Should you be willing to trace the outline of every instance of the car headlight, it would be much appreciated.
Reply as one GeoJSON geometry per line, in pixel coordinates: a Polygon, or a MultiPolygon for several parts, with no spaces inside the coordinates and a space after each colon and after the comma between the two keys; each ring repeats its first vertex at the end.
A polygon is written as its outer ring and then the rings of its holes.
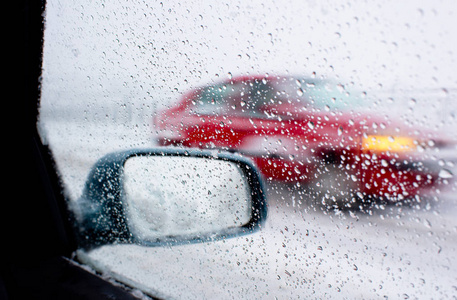
{"type": "Polygon", "coordinates": [[[367,150],[380,151],[378,152],[386,151],[401,152],[412,151],[417,149],[417,142],[413,138],[405,137],[397,137],[381,135],[368,135],[362,138],[362,149],[367,150]]]}

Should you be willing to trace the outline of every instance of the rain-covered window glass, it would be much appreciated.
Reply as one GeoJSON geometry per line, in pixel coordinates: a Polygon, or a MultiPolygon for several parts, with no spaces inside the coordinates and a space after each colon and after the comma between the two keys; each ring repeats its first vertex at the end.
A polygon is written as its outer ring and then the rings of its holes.
{"type": "Polygon", "coordinates": [[[266,80],[255,80],[236,83],[229,83],[216,86],[211,86],[204,89],[197,98],[195,112],[203,114],[225,114],[252,117],[265,117],[264,111],[265,105],[273,103],[278,99],[278,95],[274,94],[275,90],[268,84],[266,80]]]}
{"type": "Polygon", "coordinates": [[[249,88],[244,84],[231,85],[228,87],[224,84],[208,87],[202,90],[195,103],[196,108],[193,110],[197,113],[204,114],[225,114],[238,109],[241,105],[247,98],[246,92],[249,88]]]}
{"type": "Polygon", "coordinates": [[[320,110],[332,111],[356,109],[360,109],[363,103],[361,100],[362,93],[357,91],[348,91],[340,84],[335,84],[335,82],[329,82],[312,79],[302,78],[289,78],[289,80],[280,80],[276,83],[279,95],[284,93],[286,95],[285,99],[296,99],[296,105],[311,109],[320,110]]]}
{"type": "Polygon", "coordinates": [[[90,248],[82,242],[74,258],[101,274],[134,288],[134,293],[169,299],[294,299],[301,298],[398,299],[451,299],[457,296],[457,199],[456,195],[457,133],[457,30],[455,1],[267,1],[134,1],[48,0],[46,5],[39,127],[41,138],[52,150],[67,200],[81,232],[103,230],[90,248]],[[184,154],[203,149],[215,157],[226,152],[253,164],[261,176],[268,207],[267,221],[256,231],[235,235],[234,227],[246,226],[252,215],[261,214],[249,200],[254,191],[236,163],[218,160],[184,162],[143,157],[107,165],[133,149],[159,149],[157,153],[182,150],[184,154]],[[181,235],[193,233],[196,239],[181,241],[181,235]],[[115,178],[103,183],[102,173],[115,178]],[[90,201],[95,194],[103,198],[97,203],[90,201]],[[133,228],[129,234],[119,232],[129,226],[133,228]],[[127,207],[127,214],[120,213],[122,207],[127,207]],[[99,187],[99,195],[90,191],[99,187]]]}

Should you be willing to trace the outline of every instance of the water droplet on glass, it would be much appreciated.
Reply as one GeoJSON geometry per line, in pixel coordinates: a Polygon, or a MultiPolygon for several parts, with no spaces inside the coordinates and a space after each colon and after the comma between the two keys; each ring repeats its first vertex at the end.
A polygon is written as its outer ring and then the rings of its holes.
{"type": "Polygon", "coordinates": [[[310,129],[314,129],[315,127],[314,122],[310,121],[308,122],[308,126],[310,129]]]}
{"type": "Polygon", "coordinates": [[[341,136],[343,133],[343,128],[340,126],[338,129],[338,136],[341,136]]]}
{"type": "Polygon", "coordinates": [[[304,92],[302,88],[299,88],[297,91],[297,95],[301,97],[302,96],[304,95],[304,92]]]}
{"type": "Polygon", "coordinates": [[[423,223],[427,228],[431,228],[432,226],[430,221],[425,219],[423,223]]]}
{"type": "Polygon", "coordinates": [[[449,179],[447,178],[452,178],[453,176],[452,172],[446,169],[441,169],[438,175],[440,178],[449,179]]]}

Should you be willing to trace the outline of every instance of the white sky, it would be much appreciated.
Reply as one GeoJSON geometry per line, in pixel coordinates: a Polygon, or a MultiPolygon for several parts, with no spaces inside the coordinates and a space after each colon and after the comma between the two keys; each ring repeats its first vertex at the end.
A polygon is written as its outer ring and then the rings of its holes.
{"type": "Polygon", "coordinates": [[[167,101],[175,101],[180,94],[193,87],[226,78],[229,74],[286,73],[323,76],[348,84],[352,82],[363,89],[387,91],[393,88],[410,90],[434,88],[457,88],[457,80],[454,73],[457,68],[457,23],[455,1],[349,1],[271,1],[267,0],[218,2],[204,1],[167,1],[163,4],[153,1],[59,1],[48,1],[45,38],[43,94],[48,101],[87,101],[86,92],[97,101],[133,94],[156,100],[166,96],[167,101]]]}

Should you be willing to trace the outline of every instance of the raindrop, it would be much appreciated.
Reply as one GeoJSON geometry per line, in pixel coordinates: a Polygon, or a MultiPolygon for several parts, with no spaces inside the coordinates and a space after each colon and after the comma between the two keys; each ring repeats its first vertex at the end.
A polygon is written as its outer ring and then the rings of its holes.
{"type": "Polygon", "coordinates": [[[341,136],[343,133],[343,128],[341,125],[338,129],[338,136],[341,136]]]}
{"type": "Polygon", "coordinates": [[[431,222],[429,220],[425,219],[423,223],[427,228],[431,228],[432,226],[431,222]]]}
{"type": "Polygon", "coordinates": [[[440,178],[449,179],[447,178],[452,178],[453,176],[452,172],[446,169],[441,169],[438,175],[440,178]]]}
{"type": "Polygon", "coordinates": [[[297,95],[301,97],[302,96],[304,95],[304,92],[302,88],[299,88],[297,91],[297,95]]]}
{"type": "Polygon", "coordinates": [[[310,129],[314,129],[315,127],[315,126],[314,122],[310,121],[308,122],[308,126],[310,129]]]}

